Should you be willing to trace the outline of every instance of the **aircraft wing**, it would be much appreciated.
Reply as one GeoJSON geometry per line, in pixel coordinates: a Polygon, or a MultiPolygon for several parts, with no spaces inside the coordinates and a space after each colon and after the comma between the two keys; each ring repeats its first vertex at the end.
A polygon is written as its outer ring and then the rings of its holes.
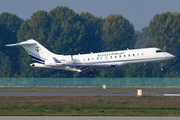
{"type": "Polygon", "coordinates": [[[79,70],[79,72],[87,72],[93,70],[99,70],[108,69],[114,67],[115,67],[115,66],[108,64],[64,64],[70,67],[71,68],[75,68],[79,70]]]}
{"type": "Polygon", "coordinates": [[[68,66],[81,67],[81,66],[84,67],[111,67],[111,65],[107,64],[64,64],[68,66]]]}

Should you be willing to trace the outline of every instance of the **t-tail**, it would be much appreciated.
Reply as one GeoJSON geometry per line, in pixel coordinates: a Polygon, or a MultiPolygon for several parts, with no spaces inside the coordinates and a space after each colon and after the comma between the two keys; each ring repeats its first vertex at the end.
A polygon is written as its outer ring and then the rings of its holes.
{"type": "Polygon", "coordinates": [[[8,44],[5,46],[17,46],[19,45],[23,47],[32,58],[32,59],[36,61],[36,62],[45,63],[45,61],[52,59],[55,55],[55,54],[51,52],[39,43],[36,41],[32,39],[22,42],[14,44],[8,44]]]}

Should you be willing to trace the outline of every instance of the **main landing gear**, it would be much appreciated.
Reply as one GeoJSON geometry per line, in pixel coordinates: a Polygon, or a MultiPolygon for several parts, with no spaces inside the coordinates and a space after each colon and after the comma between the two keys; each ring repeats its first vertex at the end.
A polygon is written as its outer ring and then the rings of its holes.
{"type": "Polygon", "coordinates": [[[94,73],[92,72],[89,73],[89,78],[93,78],[94,77],[94,73]]]}

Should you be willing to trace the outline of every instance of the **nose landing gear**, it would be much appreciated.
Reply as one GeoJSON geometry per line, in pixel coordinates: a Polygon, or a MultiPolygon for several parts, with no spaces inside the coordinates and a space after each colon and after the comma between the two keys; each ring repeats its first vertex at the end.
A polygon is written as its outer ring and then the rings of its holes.
{"type": "Polygon", "coordinates": [[[162,62],[160,66],[161,66],[161,71],[163,71],[163,68],[164,64],[162,62]]]}

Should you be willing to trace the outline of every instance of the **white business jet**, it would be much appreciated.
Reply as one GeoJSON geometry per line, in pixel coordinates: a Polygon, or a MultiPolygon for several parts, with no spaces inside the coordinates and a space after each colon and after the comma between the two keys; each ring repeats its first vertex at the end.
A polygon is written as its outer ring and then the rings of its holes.
{"type": "MultiPolygon", "coordinates": [[[[96,53],[85,54],[71,55],[61,55],[55,54],[51,52],[44,47],[39,43],[36,41],[32,39],[26,41],[15,44],[9,44],[5,46],[17,46],[19,45],[23,47],[32,58],[32,59],[37,62],[30,64],[30,66],[35,67],[47,68],[65,70],[79,72],[86,72],[90,71],[89,76],[90,78],[94,77],[93,71],[94,72],[95,71],[109,69],[119,67],[125,65],[135,64],[140,63],[144,63],[162,61],[168,60],[174,58],[175,56],[158,48],[150,48],[138,49],[128,50],[130,49],[119,51],[104,52],[96,53]]],[[[163,66],[162,64],[161,67],[163,66]]]]}

